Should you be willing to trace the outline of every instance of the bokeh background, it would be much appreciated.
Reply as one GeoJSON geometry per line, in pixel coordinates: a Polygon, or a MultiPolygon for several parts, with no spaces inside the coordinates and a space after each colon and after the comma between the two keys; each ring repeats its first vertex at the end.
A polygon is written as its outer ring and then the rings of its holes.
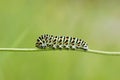
{"type": "MultiPolygon", "coordinates": [[[[56,35],[65,35],[78,37],[83,39],[87,41],[89,45],[89,48],[98,50],[113,51],[120,51],[120,0],[0,0],[0,47],[3,48],[3,47],[10,48],[16,47],[21,48],[27,47],[28,48],[34,48],[36,40],[40,35],[46,33],[56,35]]],[[[52,51],[30,52],[0,52],[0,80],[120,80],[120,56],[112,56],[92,54],[87,52],[76,51],[58,50],[54,50],[52,51]]]]}

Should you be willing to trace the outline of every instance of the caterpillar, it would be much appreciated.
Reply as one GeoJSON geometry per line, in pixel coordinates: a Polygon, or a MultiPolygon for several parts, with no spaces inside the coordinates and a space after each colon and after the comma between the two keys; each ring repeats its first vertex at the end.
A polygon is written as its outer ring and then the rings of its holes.
{"type": "Polygon", "coordinates": [[[88,46],[87,42],[86,42],[83,40],[78,38],[67,36],[56,36],[45,34],[41,35],[37,40],[37,41],[35,45],[37,48],[42,48],[40,49],[44,48],[48,48],[46,47],[55,49],[59,48],[60,49],[66,48],[64,49],[75,49],[73,50],[78,49],[88,50],[88,46]]]}

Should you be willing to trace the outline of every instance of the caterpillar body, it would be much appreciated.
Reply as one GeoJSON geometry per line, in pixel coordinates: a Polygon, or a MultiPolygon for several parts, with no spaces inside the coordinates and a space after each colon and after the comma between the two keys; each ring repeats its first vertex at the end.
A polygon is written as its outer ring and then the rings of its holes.
{"type": "Polygon", "coordinates": [[[72,49],[79,49],[88,50],[88,46],[87,42],[86,42],[83,40],[78,38],[67,36],[56,36],[45,34],[42,35],[38,38],[36,44],[34,45],[38,48],[48,48],[46,47],[51,48],[57,49],[55,48],[63,49],[61,48],[72,49]]]}

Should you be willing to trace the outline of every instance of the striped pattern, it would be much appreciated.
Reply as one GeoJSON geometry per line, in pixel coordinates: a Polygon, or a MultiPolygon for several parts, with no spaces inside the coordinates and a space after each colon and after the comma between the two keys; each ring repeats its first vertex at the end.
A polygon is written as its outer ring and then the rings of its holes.
{"type": "Polygon", "coordinates": [[[72,49],[79,49],[88,50],[88,46],[86,42],[78,38],[67,36],[56,36],[45,34],[43,35],[42,35],[38,38],[36,44],[34,45],[38,48],[46,48],[46,47],[50,48],[54,48],[54,49],[58,48],[63,49],[61,48],[72,49]]]}

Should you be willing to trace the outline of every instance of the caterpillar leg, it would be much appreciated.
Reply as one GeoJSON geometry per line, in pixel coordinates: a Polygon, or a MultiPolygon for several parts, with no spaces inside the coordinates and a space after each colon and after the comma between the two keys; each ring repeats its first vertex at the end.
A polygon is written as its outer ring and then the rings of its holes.
{"type": "Polygon", "coordinates": [[[53,45],[52,48],[55,49],[58,47],[55,45],[53,45]]]}
{"type": "Polygon", "coordinates": [[[61,49],[64,47],[61,45],[57,46],[61,49]]]}
{"type": "Polygon", "coordinates": [[[43,45],[40,47],[45,48],[48,46],[46,44],[41,44],[43,45]]]}
{"type": "Polygon", "coordinates": [[[75,50],[76,48],[76,46],[72,46],[71,48],[75,50]]]}
{"type": "Polygon", "coordinates": [[[65,46],[66,49],[70,49],[70,46],[68,45],[65,46]]]}

